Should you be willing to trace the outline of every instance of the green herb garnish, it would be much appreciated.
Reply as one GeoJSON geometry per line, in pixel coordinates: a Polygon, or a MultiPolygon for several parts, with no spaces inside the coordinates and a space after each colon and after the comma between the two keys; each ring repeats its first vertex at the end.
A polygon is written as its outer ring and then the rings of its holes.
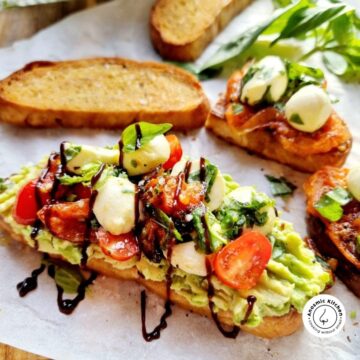
{"type": "Polygon", "coordinates": [[[294,123],[303,125],[304,123],[300,116],[298,115],[300,114],[292,114],[289,120],[294,123]]]}
{"type": "MultiPolygon", "coordinates": [[[[144,122],[138,122],[141,130],[141,136],[140,143],[141,147],[148,143],[154,138],[159,135],[161,135],[167,132],[172,128],[172,124],[165,123],[163,124],[155,124],[144,122]]],[[[123,148],[123,152],[131,152],[136,150],[136,144],[137,138],[136,127],[134,123],[125,129],[122,134],[123,148]]]]}
{"type": "Polygon", "coordinates": [[[233,105],[232,103],[232,110],[234,115],[237,115],[243,112],[244,110],[244,108],[242,104],[238,103],[234,103],[233,105]]]}
{"type": "Polygon", "coordinates": [[[270,183],[270,187],[272,195],[275,196],[281,196],[292,195],[293,193],[297,188],[297,186],[292,183],[282,176],[278,178],[270,175],[265,175],[265,176],[270,183]]]}
{"type": "Polygon", "coordinates": [[[69,146],[65,148],[64,153],[66,160],[66,162],[68,162],[75,158],[81,151],[82,147],[78,145],[74,145],[70,144],[69,146]]]}
{"type": "Polygon", "coordinates": [[[348,203],[352,200],[351,194],[346,190],[342,188],[338,187],[322,195],[319,201],[314,206],[317,210],[321,216],[333,222],[335,222],[341,219],[343,215],[343,210],[342,206],[346,205],[348,203]]]}

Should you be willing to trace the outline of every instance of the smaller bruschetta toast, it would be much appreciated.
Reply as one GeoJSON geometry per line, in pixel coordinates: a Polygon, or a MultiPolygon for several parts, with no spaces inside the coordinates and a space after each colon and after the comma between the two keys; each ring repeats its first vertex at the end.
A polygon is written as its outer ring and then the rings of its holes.
{"type": "Polygon", "coordinates": [[[340,166],[344,163],[351,149],[352,137],[345,123],[334,110],[323,88],[323,79],[319,70],[310,68],[297,64],[286,62],[277,57],[269,56],[255,64],[246,66],[241,70],[234,73],[228,82],[226,95],[220,99],[209,115],[206,123],[206,127],[222,138],[259,155],[279,162],[301,171],[312,173],[325,165],[340,166]]]}

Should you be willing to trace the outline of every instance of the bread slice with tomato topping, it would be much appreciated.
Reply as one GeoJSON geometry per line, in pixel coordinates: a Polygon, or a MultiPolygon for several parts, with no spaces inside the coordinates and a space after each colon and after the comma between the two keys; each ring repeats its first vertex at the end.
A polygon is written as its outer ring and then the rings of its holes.
{"type": "Polygon", "coordinates": [[[325,165],[340,166],[344,163],[351,149],[352,137],[345,123],[332,107],[330,100],[324,89],[325,84],[322,72],[318,69],[310,68],[283,60],[274,56],[269,56],[256,63],[248,64],[242,69],[234,73],[228,81],[226,95],[221,97],[207,119],[206,127],[225,140],[251,151],[263,157],[268,158],[292,167],[298,170],[311,173],[325,165]]]}
{"type": "Polygon", "coordinates": [[[172,125],[164,124],[136,123],[125,129],[117,146],[101,147],[63,142],[60,150],[38,165],[26,167],[1,183],[0,202],[0,227],[14,238],[48,255],[94,271],[121,279],[134,280],[167,300],[194,312],[211,317],[226,336],[234,337],[240,329],[267,338],[290,335],[301,326],[301,312],[306,302],[332,284],[331,270],[324,267],[290,223],[279,218],[274,200],[250,186],[240,186],[230,176],[222,174],[219,168],[208,159],[203,158],[191,159],[183,156],[180,142],[175,135],[167,134],[172,125]],[[226,326],[234,327],[233,332],[222,327],[226,326]]]}
{"type": "Polygon", "coordinates": [[[20,126],[40,127],[105,128],[123,128],[136,121],[144,120],[155,123],[170,122],[175,128],[185,130],[203,126],[209,111],[209,104],[200,84],[191,74],[174,66],[152,62],[140,62],[119,58],[97,58],[73,61],[53,62],[43,61],[31,63],[0,82],[0,121],[20,126]]]}
{"type": "Polygon", "coordinates": [[[308,227],[309,233],[321,254],[325,256],[336,260],[334,266],[336,274],[355,295],[360,297],[360,168],[356,167],[349,169],[343,169],[327,166],[313,174],[304,184],[304,188],[307,199],[308,227]]]}
{"type": "Polygon", "coordinates": [[[197,59],[208,45],[215,37],[232,19],[236,15],[252,2],[252,0],[189,0],[185,1],[167,0],[157,0],[152,9],[150,17],[150,32],[152,41],[155,48],[160,54],[163,57],[170,60],[183,61],[191,61],[197,59]]]}

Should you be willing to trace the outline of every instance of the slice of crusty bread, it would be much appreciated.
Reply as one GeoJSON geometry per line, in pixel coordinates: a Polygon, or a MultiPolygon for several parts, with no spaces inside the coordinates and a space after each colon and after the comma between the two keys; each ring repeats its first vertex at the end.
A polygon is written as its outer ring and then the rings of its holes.
{"type": "Polygon", "coordinates": [[[182,1],[176,0],[158,0],[154,5],[151,12],[150,21],[150,32],[152,41],[155,48],[161,56],[167,59],[179,61],[192,61],[199,57],[205,48],[225,26],[229,23],[231,19],[247,6],[253,0],[186,0],[182,1]]]}
{"type": "Polygon", "coordinates": [[[149,62],[139,62],[118,58],[99,58],[85,60],[58,62],[33,62],[0,82],[0,121],[24,126],[41,127],[58,127],[122,128],[136,121],[145,121],[157,123],[171,122],[176,129],[189,129],[203,126],[209,111],[209,104],[200,84],[191,74],[171,65],[149,62]]]}
{"type": "MultiPolygon", "coordinates": [[[[301,316],[297,311],[291,310],[288,314],[280,317],[266,317],[260,325],[256,327],[249,327],[245,325],[241,325],[242,330],[257,336],[270,339],[278,337],[287,336],[295,332],[300,328],[302,323],[301,316]]],[[[139,274],[136,267],[124,270],[120,270],[113,267],[107,262],[94,258],[90,258],[87,264],[87,268],[95,271],[103,275],[123,280],[133,280],[141,284],[152,292],[165,299],[166,297],[166,283],[147,280],[139,274]]],[[[211,318],[211,313],[209,307],[196,307],[189,303],[185,298],[173,291],[171,291],[170,297],[173,303],[183,308],[204,316],[211,318]]],[[[0,216],[0,228],[6,232],[14,239],[22,243],[26,243],[24,238],[20,235],[14,233],[9,225],[0,216]]],[[[219,320],[225,325],[233,326],[232,315],[228,312],[219,312],[219,320]]]]}
{"type": "Polygon", "coordinates": [[[352,143],[350,139],[345,145],[344,143],[341,149],[336,149],[329,152],[305,156],[287,151],[277,140],[273,133],[263,129],[259,129],[246,133],[239,133],[231,127],[225,119],[224,112],[223,102],[220,100],[215,109],[210,113],[205,125],[209,129],[222,138],[229,142],[244,148],[261,156],[281,163],[289,166],[297,170],[305,172],[312,173],[318,170],[325,165],[339,166],[343,165],[349,152],[350,152],[352,143]]]}

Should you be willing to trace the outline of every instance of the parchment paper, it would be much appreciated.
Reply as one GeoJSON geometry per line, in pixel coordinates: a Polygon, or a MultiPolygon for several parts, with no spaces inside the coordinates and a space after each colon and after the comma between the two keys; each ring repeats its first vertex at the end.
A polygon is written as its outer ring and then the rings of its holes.
{"type": "MultiPolygon", "coordinates": [[[[340,335],[327,339],[317,339],[303,330],[289,337],[271,341],[266,341],[244,333],[235,340],[224,339],[210,320],[175,308],[167,330],[163,332],[159,341],[146,344],[141,335],[140,310],[139,304],[140,288],[137,284],[102,278],[97,279],[91,293],[70,317],[59,313],[56,303],[56,291],[52,280],[44,274],[40,277],[38,290],[21,299],[16,292],[16,284],[27,276],[39,263],[39,256],[31,250],[9,245],[0,247],[0,341],[32,352],[59,359],[238,359],[348,359],[359,358],[360,351],[359,308],[360,301],[352,295],[340,281],[328,292],[342,299],[347,311],[358,310],[357,319],[351,320],[348,316],[344,331],[340,335]]],[[[161,60],[152,48],[148,33],[148,16],[152,1],[133,1],[119,0],[72,16],[40,33],[28,40],[19,42],[9,48],[0,50],[0,79],[33,60],[57,60],[81,58],[95,56],[120,56],[142,60],[161,60]]],[[[269,186],[263,174],[284,175],[299,186],[294,196],[286,202],[278,199],[278,206],[283,212],[283,217],[293,222],[300,233],[305,236],[304,211],[304,199],[301,189],[302,183],[306,176],[273,162],[258,159],[235,147],[226,144],[203,129],[189,133],[187,137],[180,134],[185,152],[193,156],[204,155],[220,166],[223,172],[232,174],[236,180],[245,185],[256,185],[258,189],[270,194],[269,186]]],[[[57,150],[60,142],[65,139],[86,143],[103,145],[116,143],[120,132],[58,129],[47,130],[21,129],[0,124],[0,177],[17,171],[22,164],[36,161],[52,150],[57,150]]],[[[359,163],[360,121],[359,86],[342,84],[334,76],[328,75],[328,89],[341,100],[336,106],[337,110],[347,121],[354,135],[355,146],[348,163],[359,163]]],[[[220,43],[266,17],[272,10],[271,1],[259,0],[241,14],[216,40],[206,51],[201,61],[214,51],[220,43]]],[[[225,78],[203,82],[205,90],[213,103],[225,87],[225,78]]],[[[149,327],[156,322],[162,311],[162,301],[150,296],[149,327]]]]}

